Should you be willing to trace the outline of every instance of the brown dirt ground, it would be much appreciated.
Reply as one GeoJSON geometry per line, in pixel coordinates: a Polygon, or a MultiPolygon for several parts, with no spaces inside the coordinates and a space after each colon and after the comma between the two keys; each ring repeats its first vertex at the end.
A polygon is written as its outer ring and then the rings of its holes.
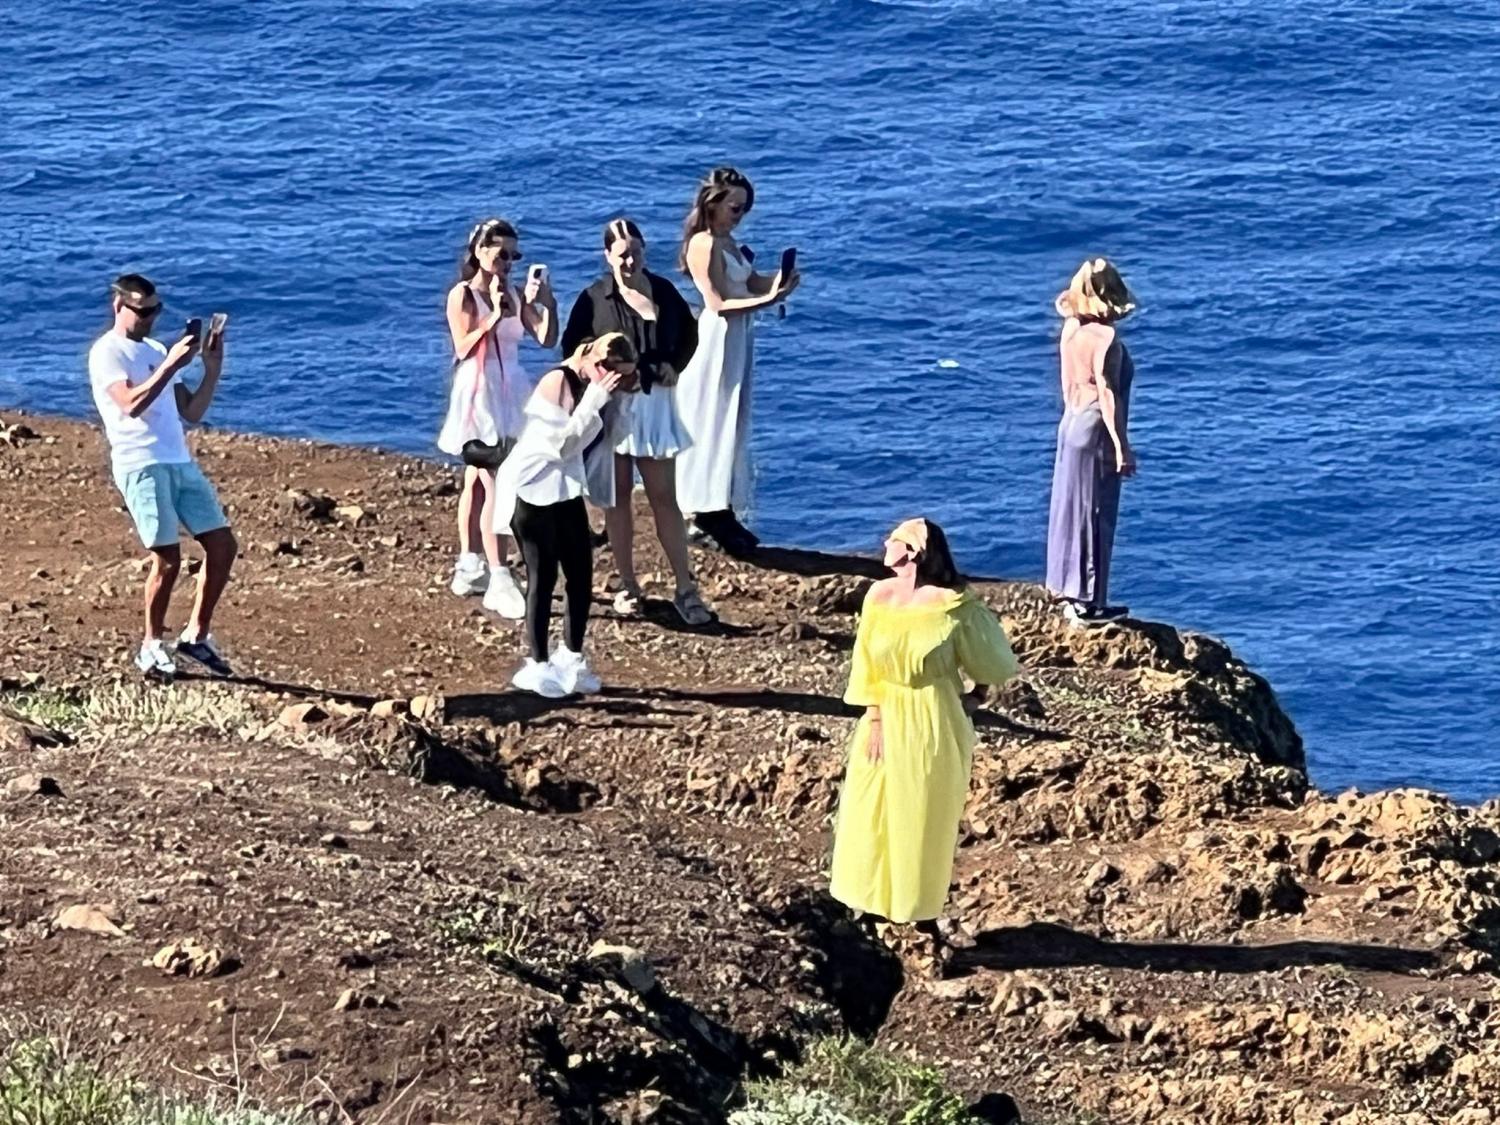
{"type": "MultiPolygon", "coordinates": [[[[521,651],[519,629],[448,593],[456,476],[443,466],[371,451],[207,432],[194,443],[230,514],[244,550],[216,628],[239,673],[227,686],[185,679],[166,693],[195,701],[194,722],[102,717],[75,746],[0,750],[0,789],[24,772],[56,778],[64,797],[0,797],[0,1019],[73,1020],[168,1084],[225,1083],[357,1121],[721,1121],[743,1078],[770,1072],[813,1035],[852,1032],[941,1064],[958,1090],[1013,1096],[1027,1121],[1472,1122],[1500,1081],[1487,943],[1500,918],[1488,835],[1495,818],[1417,796],[1330,799],[1306,790],[1300,742],[1267,686],[1215,642],[1142,622],[1081,637],[1059,625],[1034,587],[984,583],[1026,666],[984,717],[952,901],[962,948],[944,980],[907,934],[888,947],[826,900],[821,875],[850,714],[838,699],[867,562],[768,549],[751,565],[696,552],[705,592],[724,620],[701,633],[676,625],[645,514],[638,537],[650,602],[641,621],[610,612],[603,550],[589,648],[608,688],[598,698],[548,703],[505,690],[521,651]],[[213,978],[168,977],[148,963],[161,946],[190,936],[232,958],[213,978]],[[69,903],[113,903],[124,935],[64,932],[51,919],[69,903]],[[293,487],[366,510],[320,522],[292,510],[293,487]],[[419,724],[364,715],[377,699],[435,699],[419,724]],[[644,987],[635,955],[587,957],[596,941],[639,950],[659,984],[644,987]],[[317,701],[330,717],[290,726],[276,716],[296,701],[317,701]]],[[[111,690],[141,709],[128,662],[138,638],[141,559],[92,427],[48,418],[20,418],[40,439],[0,443],[0,689],[111,690]]],[[[171,624],[180,625],[191,594],[185,582],[171,624]]]]}

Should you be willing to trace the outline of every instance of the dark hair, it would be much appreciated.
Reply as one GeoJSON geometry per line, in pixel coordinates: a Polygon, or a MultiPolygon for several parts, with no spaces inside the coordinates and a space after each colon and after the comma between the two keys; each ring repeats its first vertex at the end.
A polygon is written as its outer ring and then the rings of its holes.
{"type": "Polygon", "coordinates": [[[128,273],[119,276],[112,282],[110,288],[113,296],[122,298],[128,295],[137,299],[148,298],[156,294],[156,285],[142,274],[128,273]]]}
{"type": "Polygon", "coordinates": [[[699,185],[694,201],[684,221],[679,257],[679,267],[685,273],[689,272],[687,261],[688,246],[694,235],[708,228],[711,210],[735,188],[743,189],[747,195],[744,214],[748,215],[753,208],[755,195],[753,186],[748,178],[735,168],[723,165],[713,169],[699,185]]]}
{"type": "Polygon", "coordinates": [[[478,271],[479,265],[476,251],[480,248],[496,245],[503,239],[518,239],[518,232],[510,222],[501,218],[492,218],[480,222],[470,231],[464,253],[460,260],[459,271],[459,282],[466,282],[472,279],[478,271]]]}
{"type": "Polygon", "coordinates": [[[638,240],[644,245],[645,241],[643,234],[635,222],[627,217],[619,217],[608,222],[603,229],[603,247],[605,251],[609,251],[615,242],[623,237],[638,240]]]}
{"type": "Polygon", "coordinates": [[[964,589],[966,584],[956,567],[946,535],[941,527],[931,520],[924,520],[927,528],[927,544],[917,560],[916,573],[918,584],[944,587],[955,591],[964,589]]]}

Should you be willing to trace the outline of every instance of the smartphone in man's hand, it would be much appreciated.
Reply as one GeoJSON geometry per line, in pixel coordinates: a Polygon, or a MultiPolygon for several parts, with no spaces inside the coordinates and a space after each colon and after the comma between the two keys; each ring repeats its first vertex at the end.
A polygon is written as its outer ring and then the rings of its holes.
{"type": "Polygon", "coordinates": [[[213,314],[210,321],[208,332],[208,336],[210,340],[216,339],[222,334],[229,318],[227,313],[219,312],[213,314]]]}

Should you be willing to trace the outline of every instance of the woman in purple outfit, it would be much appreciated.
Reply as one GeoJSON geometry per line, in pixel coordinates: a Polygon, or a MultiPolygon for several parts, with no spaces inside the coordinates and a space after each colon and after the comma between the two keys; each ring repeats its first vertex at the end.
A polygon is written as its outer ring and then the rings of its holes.
{"type": "Polygon", "coordinates": [[[1135,308],[1133,297],[1115,266],[1102,257],[1084,262],[1054,305],[1065,321],[1059,345],[1061,382],[1065,409],[1058,431],[1048,533],[1046,586],[1062,601],[1065,613],[1074,624],[1087,625],[1122,618],[1128,610],[1107,603],[1109,572],[1119,508],[1121,481],[1135,473],[1135,460],[1128,437],[1128,403],[1134,368],[1129,352],[1118,337],[1116,325],[1135,308]]]}

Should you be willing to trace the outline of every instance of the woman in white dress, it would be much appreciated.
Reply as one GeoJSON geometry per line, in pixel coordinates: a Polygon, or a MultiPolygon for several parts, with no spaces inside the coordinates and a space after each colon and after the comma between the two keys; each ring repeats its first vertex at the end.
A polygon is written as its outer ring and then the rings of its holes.
{"type": "Polygon", "coordinates": [[[698,346],[690,363],[679,375],[676,406],[692,443],[677,459],[677,493],[682,510],[692,516],[696,526],[734,556],[751,552],[759,542],[735,514],[749,511],[753,497],[753,472],[749,449],[753,363],[753,312],[782,300],[795,289],[800,279],[795,271],[788,277],[759,275],[730,235],[753,206],[755,192],[749,180],[733,167],[714,168],[700,185],[684,224],[680,265],[692,278],[705,304],[698,320],[698,346]]]}
{"type": "MultiPolygon", "coordinates": [[[[639,227],[628,218],[618,218],[606,225],[603,242],[608,271],[577,297],[562,335],[562,352],[572,354],[585,340],[620,332],[632,342],[638,355],[639,390],[623,395],[622,429],[613,446],[612,505],[604,508],[606,527],[621,587],[614,601],[615,612],[632,617],[640,612],[643,595],[634,571],[632,493],[634,471],[639,471],[654,518],[657,535],[675,577],[674,607],[686,625],[703,626],[714,619],[701,597],[692,570],[683,516],[676,495],[674,459],[691,444],[674,407],[674,389],[679,371],[689,365],[698,339],[692,312],[673,283],[645,268],[645,243],[639,227]]],[[[599,490],[590,489],[591,500],[602,503],[599,490]]]]}
{"type": "Polygon", "coordinates": [[[509,282],[510,267],[521,259],[516,228],[504,218],[483,221],[470,232],[457,283],[449,290],[445,309],[456,361],[446,419],[437,441],[440,449],[463,460],[466,466],[458,510],[459,551],[450,588],[460,596],[484,593],[484,608],[515,620],[525,616],[525,602],[507,563],[509,541],[493,532],[494,474],[519,437],[533,384],[519,362],[518,344],[526,332],[545,348],[556,345],[557,307],[545,275],[529,278],[521,294],[509,282]],[[476,538],[482,543],[483,555],[473,549],[476,538]]]}

